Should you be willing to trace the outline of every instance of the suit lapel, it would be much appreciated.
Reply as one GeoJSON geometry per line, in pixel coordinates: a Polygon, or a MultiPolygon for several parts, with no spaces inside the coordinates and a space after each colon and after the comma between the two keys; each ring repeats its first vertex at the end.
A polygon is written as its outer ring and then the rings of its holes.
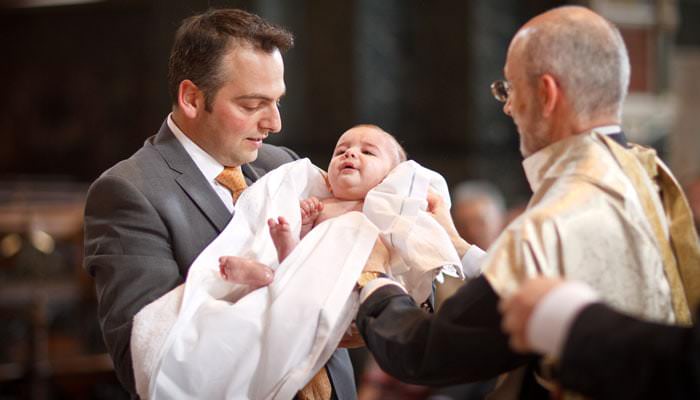
{"type": "Polygon", "coordinates": [[[217,229],[220,233],[224,229],[230,220],[232,215],[225,206],[222,201],[213,191],[211,187],[203,178],[199,172],[200,177],[189,173],[184,173],[175,179],[183,190],[217,229]]]}
{"type": "Polygon", "coordinates": [[[245,164],[240,167],[248,185],[250,185],[259,179],[265,172],[260,171],[254,167],[250,164],[245,164]]]}
{"type": "Polygon", "coordinates": [[[220,232],[225,228],[231,218],[231,214],[214,191],[190,157],[169,128],[165,121],[153,142],[154,146],[164,159],[170,168],[180,174],[174,179],[186,194],[197,206],[206,217],[216,228],[220,232]]]}

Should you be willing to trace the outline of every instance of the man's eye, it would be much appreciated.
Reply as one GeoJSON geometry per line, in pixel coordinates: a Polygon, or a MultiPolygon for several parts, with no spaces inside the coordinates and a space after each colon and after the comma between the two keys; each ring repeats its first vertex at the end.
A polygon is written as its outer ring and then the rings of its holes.
{"type": "Polygon", "coordinates": [[[241,104],[241,108],[242,108],[247,111],[252,112],[257,110],[261,107],[257,104],[241,104]]]}

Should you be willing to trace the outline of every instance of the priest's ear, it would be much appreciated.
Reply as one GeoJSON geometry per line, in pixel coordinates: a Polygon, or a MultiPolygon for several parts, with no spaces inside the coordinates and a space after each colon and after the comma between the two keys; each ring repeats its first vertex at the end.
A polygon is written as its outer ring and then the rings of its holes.
{"type": "Polygon", "coordinates": [[[178,96],[177,101],[178,107],[187,118],[194,118],[201,113],[205,111],[205,99],[204,94],[197,86],[197,85],[190,80],[186,79],[186,80],[181,81],[178,90],[178,96]]]}
{"type": "Polygon", "coordinates": [[[551,116],[557,106],[557,102],[561,100],[561,94],[562,96],[561,88],[556,79],[552,75],[544,74],[539,79],[539,96],[542,101],[542,113],[545,118],[551,116]]]}

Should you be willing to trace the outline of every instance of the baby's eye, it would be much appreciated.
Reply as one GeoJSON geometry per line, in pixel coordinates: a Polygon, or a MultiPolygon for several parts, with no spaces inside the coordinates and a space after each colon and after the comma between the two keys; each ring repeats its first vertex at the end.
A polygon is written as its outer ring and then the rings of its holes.
{"type": "Polygon", "coordinates": [[[375,155],[372,151],[366,150],[365,151],[364,149],[363,154],[374,156],[375,155]]]}
{"type": "Polygon", "coordinates": [[[338,149],[334,152],[334,156],[342,155],[345,151],[344,149],[338,149]]]}

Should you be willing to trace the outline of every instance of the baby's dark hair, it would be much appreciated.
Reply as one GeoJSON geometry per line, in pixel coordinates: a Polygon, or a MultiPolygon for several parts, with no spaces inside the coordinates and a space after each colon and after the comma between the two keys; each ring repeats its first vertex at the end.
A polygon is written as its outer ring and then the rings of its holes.
{"type": "Polygon", "coordinates": [[[357,128],[361,127],[373,129],[380,131],[390,137],[395,145],[397,152],[397,160],[396,165],[402,162],[407,161],[408,157],[406,152],[402,145],[400,144],[394,135],[386,131],[380,127],[376,125],[372,124],[358,124],[350,129],[357,128]]]}

